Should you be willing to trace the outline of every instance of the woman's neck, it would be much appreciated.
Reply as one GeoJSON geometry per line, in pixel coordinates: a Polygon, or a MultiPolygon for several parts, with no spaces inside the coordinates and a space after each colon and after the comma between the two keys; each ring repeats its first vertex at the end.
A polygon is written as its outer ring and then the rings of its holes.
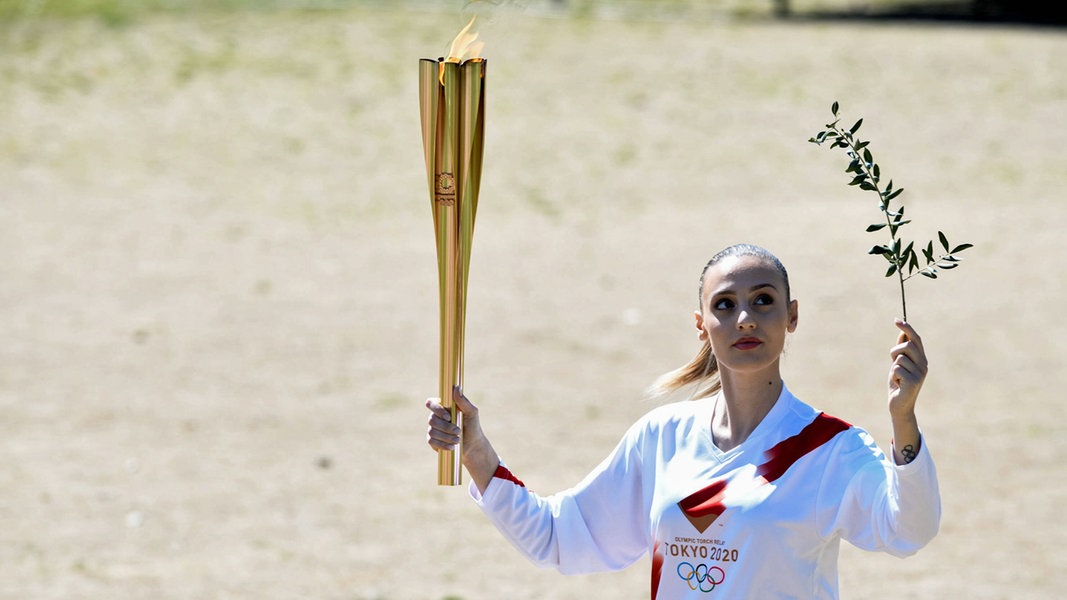
{"type": "Polygon", "coordinates": [[[774,406],[783,389],[784,384],[776,368],[773,373],[762,374],[758,376],[745,377],[726,372],[721,373],[722,390],[718,398],[711,422],[713,441],[721,451],[727,452],[745,442],[774,406]]]}

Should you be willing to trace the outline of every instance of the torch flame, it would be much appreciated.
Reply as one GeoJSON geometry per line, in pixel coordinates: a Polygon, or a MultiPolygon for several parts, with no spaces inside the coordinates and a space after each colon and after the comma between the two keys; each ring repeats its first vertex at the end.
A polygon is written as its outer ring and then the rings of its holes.
{"type": "Polygon", "coordinates": [[[460,63],[468,59],[479,58],[485,43],[476,41],[478,32],[470,33],[470,30],[476,19],[476,14],[453,40],[451,44],[448,56],[446,61],[460,63]]]}

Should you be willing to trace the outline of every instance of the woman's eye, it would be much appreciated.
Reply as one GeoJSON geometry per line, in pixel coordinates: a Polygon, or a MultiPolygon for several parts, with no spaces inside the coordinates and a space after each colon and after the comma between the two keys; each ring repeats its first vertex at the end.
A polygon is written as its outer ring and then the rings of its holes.
{"type": "Polygon", "coordinates": [[[732,301],[728,299],[720,299],[713,304],[713,308],[717,310],[727,310],[733,307],[734,305],[732,301]]]}
{"type": "Polygon", "coordinates": [[[759,305],[769,305],[774,303],[774,299],[769,295],[765,294],[761,294],[755,299],[754,304],[759,305]]]}

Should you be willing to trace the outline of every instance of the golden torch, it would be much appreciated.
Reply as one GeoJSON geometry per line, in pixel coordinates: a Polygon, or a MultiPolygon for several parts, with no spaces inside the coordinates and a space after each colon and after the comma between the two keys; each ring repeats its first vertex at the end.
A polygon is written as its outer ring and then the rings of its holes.
{"type": "MultiPolygon", "coordinates": [[[[419,92],[422,136],[435,235],[438,266],[440,317],[440,350],[439,391],[442,404],[451,411],[452,421],[462,426],[461,417],[453,402],[453,389],[463,383],[464,334],[467,284],[471,243],[477,206],[483,155],[485,58],[478,57],[482,44],[474,42],[478,35],[470,33],[473,18],[453,41],[447,59],[420,59],[419,92]]],[[[460,485],[462,477],[459,452],[440,450],[438,458],[438,485],[460,485]]]]}

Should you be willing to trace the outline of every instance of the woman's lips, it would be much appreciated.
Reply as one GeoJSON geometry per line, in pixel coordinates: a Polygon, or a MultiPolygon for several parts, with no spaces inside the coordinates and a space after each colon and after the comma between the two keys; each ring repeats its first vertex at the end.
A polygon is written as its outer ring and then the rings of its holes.
{"type": "Polygon", "coordinates": [[[740,350],[750,350],[755,348],[762,344],[761,340],[754,338],[742,338],[733,344],[734,347],[740,350]]]}

